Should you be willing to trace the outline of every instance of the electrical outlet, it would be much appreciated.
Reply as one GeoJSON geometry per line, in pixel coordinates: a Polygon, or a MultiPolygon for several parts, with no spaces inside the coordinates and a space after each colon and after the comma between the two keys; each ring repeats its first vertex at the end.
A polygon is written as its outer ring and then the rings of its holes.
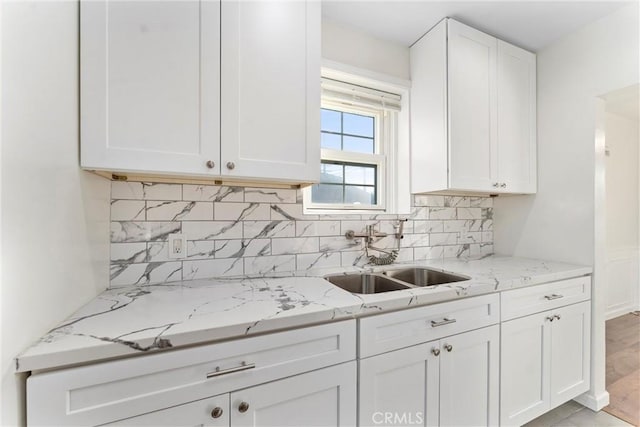
{"type": "Polygon", "coordinates": [[[169,252],[168,257],[172,259],[182,259],[187,257],[187,246],[186,235],[178,233],[168,235],[168,240],[169,252]]]}

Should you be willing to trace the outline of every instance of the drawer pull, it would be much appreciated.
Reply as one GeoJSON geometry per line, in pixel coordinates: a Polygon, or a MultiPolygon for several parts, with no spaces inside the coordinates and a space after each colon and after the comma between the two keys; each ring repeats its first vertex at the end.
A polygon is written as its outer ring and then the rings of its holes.
{"type": "Polygon", "coordinates": [[[456,319],[450,319],[445,317],[443,320],[438,322],[433,320],[431,322],[431,326],[433,327],[437,327],[449,324],[455,323],[456,321],[456,319]]]}
{"type": "Polygon", "coordinates": [[[240,366],[235,367],[222,370],[218,367],[216,367],[214,372],[207,373],[206,377],[207,379],[223,375],[242,371],[255,368],[255,363],[246,364],[246,362],[242,362],[240,366]]]}
{"type": "Polygon", "coordinates": [[[553,294],[551,295],[547,295],[543,297],[548,300],[553,300],[561,298],[563,298],[563,295],[557,294],[553,294]]]}

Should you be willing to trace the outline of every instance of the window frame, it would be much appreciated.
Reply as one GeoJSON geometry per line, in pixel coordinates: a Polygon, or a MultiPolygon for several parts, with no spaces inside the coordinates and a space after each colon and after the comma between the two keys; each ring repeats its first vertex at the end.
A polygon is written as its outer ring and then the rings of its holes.
{"type": "Polygon", "coordinates": [[[312,202],[312,186],[307,187],[303,193],[304,208],[314,213],[340,213],[361,211],[365,212],[376,211],[386,211],[387,162],[388,140],[385,136],[387,124],[388,112],[371,107],[357,106],[349,106],[343,103],[322,99],[321,108],[354,114],[365,115],[374,117],[374,154],[327,149],[321,148],[321,161],[329,161],[368,166],[372,165],[376,167],[376,204],[369,205],[359,204],[316,203],[312,202]]]}
{"type": "MultiPolygon", "coordinates": [[[[400,111],[377,109],[360,105],[353,107],[356,111],[346,111],[349,107],[346,103],[325,99],[320,100],[322,108],[336,109],[358,114],[357,110],[364,111],[368,108],[372,110],[378,110],[380,117],[378,121],[376,139],[376,154],[386,158],[378,169],[379,195],[376,205],[347,205],[311,204],[311,185],[302,189],[303,213],[311,215],[353,215],[406,214],[410,213],[411,207],[409,156],[409,93],[411,81],[333,61],[323,58],[322,69],[322,77],[376,90],[399,95],[401,99],[400,111]]],[[[321,148],[321,160],[330,160],[330,154],[321,148]]],[[[339,152],[343,155],[349,152],[339,152]]]]}

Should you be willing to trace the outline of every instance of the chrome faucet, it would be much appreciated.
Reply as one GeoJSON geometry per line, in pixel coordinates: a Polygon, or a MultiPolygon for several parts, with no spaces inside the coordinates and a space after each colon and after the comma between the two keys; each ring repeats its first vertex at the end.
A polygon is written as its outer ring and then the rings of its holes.
{"type": "Polygon", "coordinates": [[[366,233],[356,233],[352,230],[348,230],[345,234],[345,236],[348,240],[352,240],[356,238],[365,238],[365,250],[370,263],[377,265],[387,265],[393,263],[397,257],[400,249],[400,242],[403,237],[403,227],[407,219],[400,219],[394,226],[396,232],[392,235],[398,240],[396,249],[388,250],[375,247],[372,244],[376,238],[388,237],[388,233],[380,232],[375,230],[375,225],[366,225],[366,233]],[[368,254],[370,249],[385,254],[385,256],[377,256],[368,254]]]}

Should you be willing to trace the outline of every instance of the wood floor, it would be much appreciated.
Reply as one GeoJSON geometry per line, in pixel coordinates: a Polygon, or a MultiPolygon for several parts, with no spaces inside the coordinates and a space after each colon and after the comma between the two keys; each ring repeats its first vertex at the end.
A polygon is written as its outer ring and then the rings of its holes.
{"type": "Polygon", "coordinates": [[[640,316],[630,313],[606,322],[606,386],[610,396],[610,404],[603,410],[636,426],[640,426],[640,316]]]}

